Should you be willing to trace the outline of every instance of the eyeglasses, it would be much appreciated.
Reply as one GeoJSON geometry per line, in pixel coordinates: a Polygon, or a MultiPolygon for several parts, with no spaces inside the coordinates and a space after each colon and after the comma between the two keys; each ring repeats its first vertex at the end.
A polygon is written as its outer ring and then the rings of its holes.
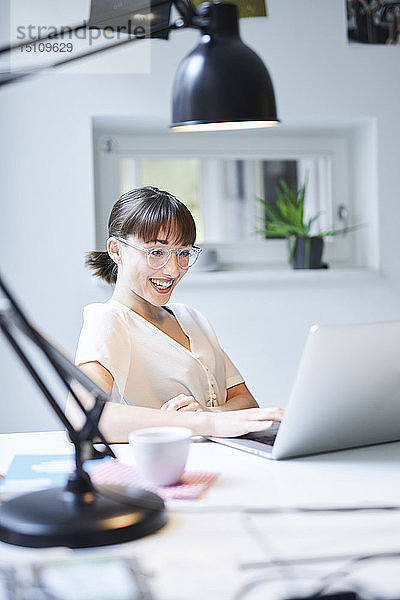
{"type": "Polygon", "coordinates": [[[172,253],[176,254],[178,266],[182,268],[187,269],[192,266],[193,266],[202,250],[201,248],[194,246],[179,249],[155,248],[144,248],[131,243],[120,237],[114,236],[117,240],[135,249],[146,252],[148,265],[152,268],[157,269],[161,268],[167,264],[170,258],[172,253]]]}

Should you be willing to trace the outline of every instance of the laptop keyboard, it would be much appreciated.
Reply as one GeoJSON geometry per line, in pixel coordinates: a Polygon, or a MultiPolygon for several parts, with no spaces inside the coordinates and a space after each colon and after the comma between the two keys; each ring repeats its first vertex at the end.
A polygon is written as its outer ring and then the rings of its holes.
{"type": "Polygon", "coordinates": [[[238,437],[237,439],[246,439],[256,441],[260,443],[268,445],[273,446],[279,429],[280,423],[276,421],[273,426],[269,429],[261,431],[256,432],[252,432],[238,437]]]}
{"type": "Polygon", "coordinates": [[[260,456],[264,458],[272,458],[272,450],[279,427],[280,423],[276,421],[270,429],[258,432],[254,432],[244,435],[232,438],[227,438],[209,437],[211,441],[260,456]]]}

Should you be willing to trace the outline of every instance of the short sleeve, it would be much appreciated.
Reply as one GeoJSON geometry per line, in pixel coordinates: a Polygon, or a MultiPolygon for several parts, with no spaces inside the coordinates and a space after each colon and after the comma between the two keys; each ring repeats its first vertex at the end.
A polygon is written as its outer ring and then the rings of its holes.
{"type": "Polygon", "coordinates": [[[76,366],[84,363],[97,361],[110,372],[121,396],[124,396],[131,360],[131,345],[128,328],[125,322],[123,314],[118,314],[99,303],[86,306],[84,310],[84,322],[80,335],[75,360],[76,366]]]}
{"type": "Polygon", "coordinates": [[[239,384],[244,383],[244,379],[238,370],[225,352],[222,350],[225,360],[226,382],[226,390],[234,386],[239,384]]]}

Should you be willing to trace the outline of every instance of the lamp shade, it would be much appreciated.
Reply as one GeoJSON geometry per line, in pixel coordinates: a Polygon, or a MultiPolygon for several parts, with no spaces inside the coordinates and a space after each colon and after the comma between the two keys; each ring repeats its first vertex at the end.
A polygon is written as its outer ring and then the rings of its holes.
{"type": "Polygon", "coordinates": [[[172,121],[171,128],[183,131],[238,129],[276,125],[278,121],[274,91],[270,76],[263,62],[256,53],[243,43],[239,35],[238,16],[238,7],[233,3],[204,3],[199,8],[199,17],[205,24],[200,27],[202,34],[200,44],[187,56],[181,61],[176,73],[173,90],[172,121]]]}

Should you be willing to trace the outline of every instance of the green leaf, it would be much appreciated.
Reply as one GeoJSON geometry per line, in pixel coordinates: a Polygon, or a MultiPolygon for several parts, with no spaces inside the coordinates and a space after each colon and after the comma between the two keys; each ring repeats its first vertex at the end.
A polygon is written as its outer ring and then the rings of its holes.
{"type": "Polygon", "coordinates": [[[361,225],[350,226],[337,230],[331,230],[323,232],[321,232],[320,236],[323,237],[334,237],[336,236],[345,234],[359,229],[365,226],[360,224],[361,225]]]}
{"type": "MultiPolygon", "coordinates": [[[[322,213],[322,210],[304,222],[304,211],[306,195],[306,182],[298,190],[294,187],[290,187],[284,179],[280,179],[279,184],[276,189],[277,197],[276,206],[272,205],[262,198],[256,198],[263,205],[265,216],[260,219],[263,227],[258,231],[264,235],[310,237],[311,226],[318,220],[322,213]]],[[[359,229],[361,225],[350,226],[337,230],[330,230],[320,232],[313,237],[331,237],[344,234],[359,229]]]]}

